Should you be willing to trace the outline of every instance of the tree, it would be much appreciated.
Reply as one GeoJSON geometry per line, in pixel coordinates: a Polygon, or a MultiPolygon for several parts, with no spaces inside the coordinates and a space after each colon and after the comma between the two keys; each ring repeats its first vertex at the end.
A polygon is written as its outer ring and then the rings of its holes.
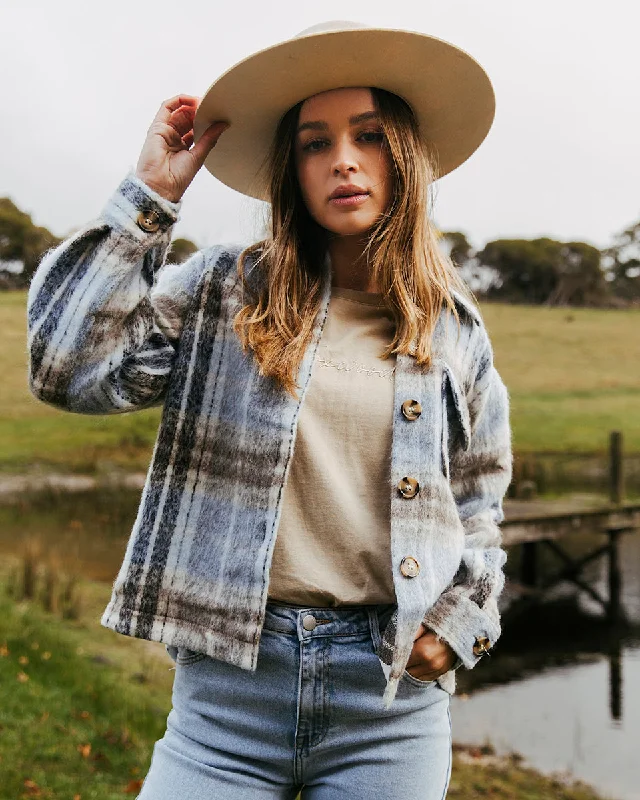
{"type": "Polygon", "coordinates": [[[446,254],[451,258],[455,265],[461,268],[467,264],[473,256],[474,252],[472,246],[463,232],[457,231],[450,232],[441,232],[441,245],[446,254]]]}
{"type": "Polygon", "coordinates": [[[640,221],[615,236],[612,245],[603,251],[603,265],[612,293],[621,300],[638,303],[640,299],[640,221]]]}
{"type": "Polygon", "coordinates": [[[62,241],[45,228],[34,225],[30,215],[22,211],[8,198],[0,198],[0,262],[20,262],[23,266],[22,272],[12,274],[5,273],[5,284],[17,287],[24,287],[28,284],[43,254],[49,249],[56,246],[62,241]]]}
{"type": "Polygon", "coordinates": [[[601,267],[601,254],[597,248],[582,242],[563,243],[549,238],[540,238],[533,240],[510,240],[504,239],[490,242],[476,255],[481,265],[494,269],[499,277],[487,290],[485,297],[519,303],[557,305],[608,305],[611,298],[604,271],[601,267]]]}
{"type": "Polygon", "coordinates": [[[496,271],[482,265],[476,255],[476,251],[473,247],[464,233],[459,231],[441,232],[440,237],[440,246],[445,255],[449,256],[465,281],[474,293],[484,294],[496,279],[496,271]]]}

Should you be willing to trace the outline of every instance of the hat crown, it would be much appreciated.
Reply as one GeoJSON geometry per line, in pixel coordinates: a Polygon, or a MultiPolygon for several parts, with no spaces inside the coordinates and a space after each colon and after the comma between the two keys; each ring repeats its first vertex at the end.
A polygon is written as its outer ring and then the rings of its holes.
{"type": "Polygon", "coordinates": [[[368,28],[365,24],[359,22],[338,20],[333,20],[320,23],[305,29],[297,34],[292,38],[296,39],[318,34],[334,32],[346,30],[354,30],[368,28]]]}

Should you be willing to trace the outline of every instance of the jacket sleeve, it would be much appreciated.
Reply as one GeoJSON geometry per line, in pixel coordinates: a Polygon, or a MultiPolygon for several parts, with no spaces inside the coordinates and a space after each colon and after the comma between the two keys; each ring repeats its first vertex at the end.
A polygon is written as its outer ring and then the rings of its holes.
{"type": "Polygon", "coordinates": [[[122,181],[97,220],[90,223],[43,256],[31,282],[28,297],[28,332],[29,388],[38,399],[66,411],[90,414],[121,413],[158,404],[163,398],[174,359],[181,323],[196,281],[203,268],[203,253],[197,253],[182,265],[164,265],[180,203],[171,203],[153,191],[131,172],[122,181]]]}
{"type": "Polygon", "coordinates": [[[459,568],[451,583],[425,615],[422,622],[450,645],[459,657],[456,667],[462,664],[470,670],[483,657],[478,646],[487,638],[486,648],[493,646],[501,634],[501,628],[497,600],[504,586],[503,566],[508,555],[501,547],[502,536],[499,525],[504,519],[502,503],[512,476],[512,450],[508,392],[493,363],[493,350],[484,329],[484,340],[468,401],[471,426],[471,434],[468,449],[458,448],[451,453],[451,486],[465,534],[465,544],[459,568]]]}

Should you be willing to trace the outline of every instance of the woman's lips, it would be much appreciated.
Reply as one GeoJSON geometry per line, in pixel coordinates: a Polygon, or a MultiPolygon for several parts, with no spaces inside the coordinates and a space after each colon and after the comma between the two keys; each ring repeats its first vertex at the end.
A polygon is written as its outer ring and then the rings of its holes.
{"type": "Polygon", "coordinates": [[[330,202],[338,206],[353,206],[360,205],[368,199],[369,195],[368,193],[360,193],[351,195],[334,197],[330,199],[330,202]]]}

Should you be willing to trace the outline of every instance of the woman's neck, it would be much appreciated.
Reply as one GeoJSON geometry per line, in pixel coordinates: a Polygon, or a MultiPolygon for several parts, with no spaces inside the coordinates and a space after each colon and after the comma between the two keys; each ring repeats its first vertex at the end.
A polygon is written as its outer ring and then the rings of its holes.
{"type": "Polygon", "coordinates": [[[372,279],[370,265],[364,253],[367,239],[356,236],[342,236],[340,237],[330,238],[328,246],[332,270],[332,285],[336,287],[372,292],[380,291],[372,279]]]}

